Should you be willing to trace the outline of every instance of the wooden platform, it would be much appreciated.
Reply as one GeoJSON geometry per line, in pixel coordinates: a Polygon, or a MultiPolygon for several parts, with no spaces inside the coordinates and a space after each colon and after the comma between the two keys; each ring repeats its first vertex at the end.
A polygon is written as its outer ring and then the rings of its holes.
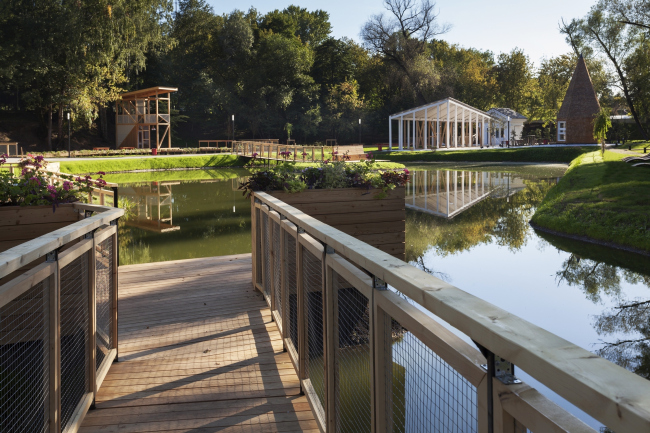
{"type": "Polygon", "coordinates": [[[251,283],[251,254],[155,263],[120,267],[119,306],[119,362],[113,364],[97,395],[96,409],[88,412],[80,432],[188,432],[197,433],[220,432],[318,432],[318,427],[305,397],[300,394],[299,382],[287,353],[283,351],[281,337],[261,294],[253,289],[251,283]]]}

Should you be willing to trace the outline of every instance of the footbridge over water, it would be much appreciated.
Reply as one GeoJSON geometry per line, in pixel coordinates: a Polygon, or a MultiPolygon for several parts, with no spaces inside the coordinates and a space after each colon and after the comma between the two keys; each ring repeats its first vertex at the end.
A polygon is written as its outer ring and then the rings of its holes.
{"type": "Polygon", "coordinates": [[[266,194],[256,192],[252,205],[252,254],[117,267],[119,209],[77,204],[78,221],[0,253],[0,424],[6,432],[269,432],[273,431],[404,432],[588,432],[594,429],[515,377],[520,368],[578,408],[616,432],[650,432],[650,382],[556,336],[335,229],[266,194]]]}

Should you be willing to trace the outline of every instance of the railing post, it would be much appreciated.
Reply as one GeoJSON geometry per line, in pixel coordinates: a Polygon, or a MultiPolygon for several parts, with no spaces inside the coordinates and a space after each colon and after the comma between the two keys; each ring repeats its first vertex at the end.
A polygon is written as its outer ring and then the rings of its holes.
{"type": "Polygon", "coordinates": [[[257,256],[259,253],[256,248],[257,244],[257,226],[258,222],[256,219],[256,214],[257,214],[255,205],[257,200],[253,194],[250,199],[251,201],[251,244],[252,272],[252,279],[253,289],[256,290],[257,274],[257,256]]]}
{"type": "Polygon", "coordinates": [[[56,262],[55,272],[48,278],[49,298],[49,408],[49,418],[50,426],[49,433],[61,433],[61,350],[60,343],[61,339],[60,316],[60,267],[58,261],[58,251],[54,250],[46,255],[46,261],[50,263],[56,262]]]}
{"type": "MultiPolygon", "coordinates": [[[[494,381],[498,380],[506,385],[519,384],[522,382],[514,376],[514,364],[510,363],[483,346],[476,344],[487,360],[487,364],[482,367],[487,370],[485,395],[485,400],[487,423],[484,424],[479,421],[479,431],[483,431],[487,430],[488,433],[510,433],[525,432],[526,428],[511,415],[504,410],[497,394],[494,390],[494,381]]],[[[481,396],[479,393],[479,415],[481,412],[481,396]]],[[[477,393],[481,388],[479,386],[477,393]]]]}
{"type": "Polygon", "coordinates": [[[278,312],[281,319],[282,327],[281,332],[283,347],[283,351],[287,351],[286,343],[289,333],[289,326],[290,328],[288,309],[289,311],[287,296],[287,276],[285,272],[286,267],[285,244],[285,238],[284,231],[282,227],[282,221],[287,219],[281,213],[280,218],[280,222],[278,226],[280,233],[280,288],[281,310],[278,312]]]}
{"type": "Polygon", "coordinates": [[[95,253],[96,249],[95,232],[94,230],[85,235],[85,239],[92,239],[92,247],[89,252],[88,262],[88,314],[89,338],[87,350],[88,366],[87,364],[88,386],[88,392],[91,392],[93,396],[90,409],[95,409],[95,401],[97,389],[96,382],[96,262],[95,253]]]}
{"type": "MultiPolygon", "coordinates": [[[[323,328],[325,347],[325,394],[326,432],[335,432],[337,416],[336,409],[336,391],[337,383],[336,376],[338,356],[338,292],[333,284],[333,271],[327,264],[327,260],[323,260],[323,291],[325,307],[325,322],[323,328]]],[[[325,246],[325,251],[326,255],[332,254],[336,251],[330,246],[325,246]]]]}
{"type": "Polygon", "coordinates": [[[373,362],[372,363],[372,378],[371,394],[373,415],[372,420],[373,425],[371,431],[377,433],[387,433],[389,430],[387,425],[388,420],[392,420],[392,408],[387,404],[390,400],[389,393],[392,393],[392,384],[387,383],[387,374],[388,368],[392,368],[392,351],[391,344],[387,342],[387,336],[392,336],[391,327],[391,319],[377,306],[376,292],[388,290],[386,284],[380,279],[373,276],[373,288],[371,304],[370,343],[373,362]]]}
{"type": "Polygon", "coordinates": [[[113,291],[111,311],[112,337],[113,345],[116,351],[114,362],[118,362],[119,348],[118,341],[118,318],[119,274],[118,270],[119,266],[119,239],[117,225],[118,220],[114,220],[109,224],[116,227],[115,233],[112,236],[113,264],[112,262],[113,282],[112,293],[113,291]]]}
{"type": "Polygon", "coordinates": [[[306,368],[307,340],[305,333],[305,327],[306,319],[304,299],[304,285],[302,259],[302,248],[299,241],[301,235],[305,233],[304,229],[298,227],[296,238],[296,272],[297,294],[297,316],[298,338],[298,346],[297,350],[298,356],[298,372],[301,394],[304,394],[303,381],[306,377],[305,372],[306,368]]]}

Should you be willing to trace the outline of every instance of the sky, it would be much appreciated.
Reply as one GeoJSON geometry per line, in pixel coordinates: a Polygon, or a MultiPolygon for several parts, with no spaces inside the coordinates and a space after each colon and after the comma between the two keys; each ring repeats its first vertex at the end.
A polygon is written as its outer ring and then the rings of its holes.
{"type": "MultiPolygon", "coordinates": [[[[452,43],[458,44],[466,48],[470,47],[492,51],[496,54],[510,51],[517,46],[523,50],[537,66],[543,57],[552,57],[571,51],[558,30],[558,24],[563,17],[567,20],[584,16],[596,0],[547,0],[543,2],[535,2],[528,0],[496,0],[489,2],[482,0],[438,0],[439,19],[452,25],[452,30],[440,38],[452,43]]],[[[329,13],[334,37],[339,38],[346,36],[360,42],[360,29],[370,16],[383,12],[383,0],[331,0],[327,1],[307,0],[251,0],[234,3],[214,0],[207,0],[213,7],[216,13],[228,13],[235,9],[247,10],[252,5],[262,13],[277,9],[283,9],[292,4],[312,10],[323,9],[329,13]]]]}

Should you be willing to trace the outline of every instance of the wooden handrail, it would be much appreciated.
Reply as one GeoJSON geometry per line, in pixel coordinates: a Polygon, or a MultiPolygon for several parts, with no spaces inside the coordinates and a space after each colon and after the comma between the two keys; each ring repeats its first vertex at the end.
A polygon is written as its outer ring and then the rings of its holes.
{"type": "Polygon", "coordinates": [[[650,382],[533,324],[443,281],[321,222],[289,205],[265,193],[255,193],[255,197],[313,237],[334,250],[357,266],[396,288],[423,307],[465,334],[482,346],[515,364],[539,381],[590,415],[615,431],[650,431],[650,382]]]}
{"type": "Polygon", "coordinates": [[[120,208],[111,208],[102,206],[88,205],[79,205],[75,204],[75,208],[97,212],[97,214],[19,245],[0,253],[0,278],[4,277],[37,259],[92,231],[110,223],[120,217],[124,215],[124,210],[120,208]]]}

